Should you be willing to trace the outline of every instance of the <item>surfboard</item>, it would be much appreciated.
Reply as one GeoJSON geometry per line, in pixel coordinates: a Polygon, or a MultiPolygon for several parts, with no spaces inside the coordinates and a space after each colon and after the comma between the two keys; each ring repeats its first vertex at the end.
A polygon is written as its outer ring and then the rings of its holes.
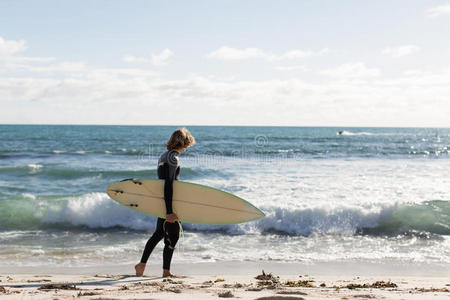
{"type": "MultiPolygon", "coordinates": [[[[180,221],[189,223],[218,225],[233,224],[251,221],[264,217],[264,213],[247,201],[237,196],[227,192],[207,186],[176,180],[173,185],[172,209],[177,215],[180,221]]],[[[164,197],[164,180],[156,179],[127,179],[112,184],[107,187],[107,194],[114,200],[130,208],[140,212],[159,217],[165,218],[166,212],[164,197]]]]}

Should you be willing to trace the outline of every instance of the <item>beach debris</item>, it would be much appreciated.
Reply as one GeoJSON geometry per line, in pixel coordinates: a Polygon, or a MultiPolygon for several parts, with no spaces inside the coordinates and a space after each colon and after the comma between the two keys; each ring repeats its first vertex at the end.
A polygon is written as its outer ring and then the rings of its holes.
{"type": "Polygon", "coordinates": [[[182,292],[181,289],[180,289],[176,287],[170,287],[163,290],[165,291],[169,291],[175,293],[180,293],[182,292]]]}
{"type": "Polygon", "coordinates": [[[243,283],[236,283],[234,284],[223,284],[222,287],[225,288],[243,288],[248,286],[250,285],[241,284],[243,283]]]}
{"type": "Polygon", "coordinates": [[[377,298],[373,295],[367,294],[363,294],[359,295],[353,295],[353,298],[359,298],[370,299],[377,298]]]}
{"type": "Polygon", "coordinates": [[[263,286],[269,289],[273,289],[279,286],[279,276],[276,276],[271,273],[266,274],[264,270],[262,270],[262,274],[256,276],[256,277],[254,278],[258,280],[257,285],[259,286],[263,286]]]}
{"type": "Polygon", "coordinates": [[[37,289],[40,290],[50,290],[55,289],[72,290],[77,290],[79,289],[75,286],[77,285],[63,284],[45,284],[47,285],[43,285],[37,289]]]}
{"type": "Polygon", "coordinates": [[[12,281],[14,279],[12,277],[8,276],[7,277],[7,281],[12,281]]]}
{"type": "Polygon", "coordinates": [[[77,295],[78,297],[83,296],[91,296],[100,295],[100,293],[96,292],[89,291],[85,292],[81,292],[81,290],[77,295]]]}
{"type": "Polygon", "coordinates": [[[371,284],[364,283],[366,284],[358,284],[354,283],[348,284],[345,286],[339,287],[342,288],[354,289],[359,288],[396,288],[397,286],[398,285],[394,283],[389,281],[388,282],[382,281],[376,281],[377,282],[375,282],[371,284]]]}
{"type": "Polygon", "coordinates": [[[129,287],[125,285],[124,285],[120,287],[119,290],[129,290],[129,287]]]}
{"type": "Polygon", "coordinates": [[[266,274],[264,270],[262,270],[262,274],[256,276],[255,279],[262,280],[273,280],[271,281],[275,280],[278,281],[279,277],[278,276],[274,276],[272,273],[266,274]]]}
{"type": "Polygon", "coordinates": [[[305,287],[312,288],[316,287],[310,282],[315,282],[312,280],[307,280],[289,281],[289,280],[282,284],[289,287],[305,287]]]}
{"type": "Polygon", "coordinates": [[[163,279],[163,282],[166,282],[172,284],[183,284],[183,281],[179,280],[181,281],[176,281],[169,278],[167,279],[163,279]]]}
{"type": "Polygon", "coordinates": [[[321,282],[320,287],[326,287],[326,284],[324,283],[322,283],[321,282]]]}
{"type": "Polygon", "coordinates": [[[232,291],[227,291],[225,292],[220,293],[219,292],[218,297],[227,298],[231,298],[235,296],[230,292],[232,291]]]}
{"type": "Polygon", "coordinates": [[[225,279],[221,278],[216,278],[218,279],[214,280],[214,283],[221,282],[225,281],[225,279]]]}
{"type": "Polygon", "coordinates": [[[274,289],[279,287],[280,285],[280,277],[278,276],[276,276],[271,273],[266,274],[266,271],[265,273],[263,269],[262,271],[263,272],[259,275],[255,277],[259,281],[256,284],[259,286],[263,286],[267,289],[274,289]]]}
{"type": "Polygon", "coordinates": [[[0,292],[2,293],[6,293],[6,289],[4,287],[0,286],[0,292]]]}

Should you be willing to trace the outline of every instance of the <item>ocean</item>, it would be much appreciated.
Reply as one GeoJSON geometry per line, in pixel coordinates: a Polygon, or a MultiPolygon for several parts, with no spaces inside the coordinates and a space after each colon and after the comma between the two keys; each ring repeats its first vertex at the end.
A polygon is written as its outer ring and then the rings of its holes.
{"type": "MultiPolygon", "coordinates": [[[[224,226],[217,226],[183,223],[184,238],[180,240],[172,264],[230,261],[268,261],[318,263],[390,261],[401,264],[421,263],[450,266],[450,128],[352,128],[306,127],[186,126],[196,139],[197,144],[180,155],[180,180],[211,186],[238,195],[264,211],[267,217],[253,222],[224,226]]],[[[165,143],[176,126],[0,125],[0,267],[22,266],[39,267],[57,266],[78,267],[137,263],[147,240],[155,227],[157,218],[134,211],[111,200],[104,191],[109,184],[127,178],[157,178],[156,167],[159,155],[165,151],[165,143]]],[[[162,241],[150,258],[149,263],[162,264],[162,241]]]]}

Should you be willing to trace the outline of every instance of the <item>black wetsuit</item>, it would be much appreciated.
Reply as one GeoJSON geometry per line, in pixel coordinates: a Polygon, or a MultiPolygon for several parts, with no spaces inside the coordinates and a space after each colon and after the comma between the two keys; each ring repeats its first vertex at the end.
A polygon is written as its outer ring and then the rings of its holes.
{"type": "MultiPolygon", "coordinates": [[[[146,244],[141,260],[142,263],[146,263],[155,246],[164,238],[164,243],[165,245],[163,253],[163,269],[170,270],[170,265],[174,249],[179,237],[179,225],[177,222],[173,223],[165,222],[164,218],[158,218],[157,223],[156,230],[146,244]]],[[[163,152],[158,161],[158,167],[157,171],[159,179],[165,179],[164,188],[164,198],[166,206],[166,214],[173,214],[172,206],[173,186],[173,181],[178,179],[180,171],[180,166],[178,158],[179,153],[174,150],[163,152]]]]}

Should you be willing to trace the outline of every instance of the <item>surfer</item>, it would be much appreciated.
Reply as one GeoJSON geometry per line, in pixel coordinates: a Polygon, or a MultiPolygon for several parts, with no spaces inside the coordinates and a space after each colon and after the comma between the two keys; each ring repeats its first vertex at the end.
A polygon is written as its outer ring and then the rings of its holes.
{"type": "Polygon", "coordinates": [[[177,216],[172,208],[173,185],[173,181],[179,179],[180,165],[178,156],[189,147],[195,145],[195,139],[187,129],[183,127],[174,131],[166,144],[167,151],[162,154],[159,159],[157,168],[158,178],[165,180],[164,187],[164,197],[166,209],[166,219],[158,218],[155,231],[146,244],[142,256],[141,261],[135,266],[136,276],[143,276],[147,261],[155,246],[163,239],[165,246],[163,252],[163,277],[175,276],[170,271],[170,265],[175,246],[179,237],[180,225],[177,216]]]}

